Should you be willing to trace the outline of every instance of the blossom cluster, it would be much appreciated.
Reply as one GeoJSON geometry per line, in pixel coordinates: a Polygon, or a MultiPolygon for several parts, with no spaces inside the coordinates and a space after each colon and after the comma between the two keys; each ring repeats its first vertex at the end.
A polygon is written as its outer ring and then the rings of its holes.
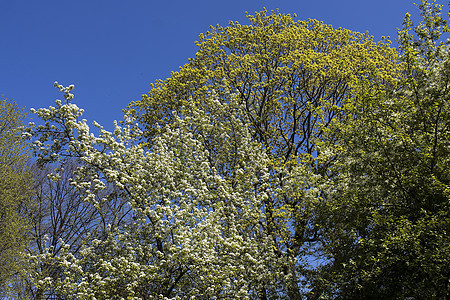
{"type": "MultiPolygon", "coordinates": [[[[184,299],[189,297],[211,299],[220,297],[245,299],[258,294],[262,288],[272,287],[276,294],[278,282],[288,275],[282,268],[289,259],[277,250],[280,240],[270,233],[265,201],[277,194],[285,194],[304,186],[304,181],[293,176],[285,190],[276,190],[271,186],[270,160],[264,148],[254,140],[242,112],[244,108],[232,93],[226,102],[211,93],[207,112],[187,102],[182,112],[174,113],[175,122],[160,135],[153,138],[151,148],[140,143],[141,129],[128,114],[121,126],[117,121],[112,133],[93,122],[99,132],[98,137],[91,132],[86,120],[82,119],[83,110],[72,103],[74,85],[67,87],[54,83],[64,95],[65,101],[56,100],[56,107],[42,108],[34,112],[44,121],[44,125],[27,127],[26,134],[34,140],[33,147],[40,163],[54,162],[70,156],[78,159],[80,164],[71,181],[85,200],[97,209],[111,198],[97,196],[109,183],[124,192],[131,211],[129,220],[121,226],[109,225],[101,237],[94,235],[87,237],[82,251],[74,256],[66,246],[56,257],[49,248],[44,254],[33,256],[33,262],[53,265],[61,271],[57,277],[40,278],[35,274],[36,285],[43,290],[49,288],[61,295],[76,295],[76,298],[103,299],[117,297],[124,299],[184,299]]],[[[297,170],[298,177],[305,176],[304,170],[297,170]]],[[[58,180],[57,169],[51,178],[58,180]]]]}

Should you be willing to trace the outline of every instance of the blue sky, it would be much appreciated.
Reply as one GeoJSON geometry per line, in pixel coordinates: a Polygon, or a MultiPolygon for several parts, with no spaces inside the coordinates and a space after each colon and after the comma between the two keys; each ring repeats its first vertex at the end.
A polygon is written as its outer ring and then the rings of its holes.
{"type": "Polygon", "coordinates": [[[384,35],[394,38],[406,12],[417,13],[412,0],[379,0],[375,1],[355,0],[284,0],[172,1],[116,0],[40,1],[0,0],[0,93],[9,99],[13,99],[26,110],[54,105],[54,100],[63,96],[53,87],[54,80],[64,85],[74,84],[75,103],[85,109],[85,117],[90,123],[94,120],[111,130],[113,120],[122,118],[122,111],[131,101],[140,99],[142,94],[148,92],[150,83],[158,79],[164,79],[195,55],[196,49],[194,43],[200,33],[206,32],[211,24],[227,25],[230,19],[246,25],[245,11],[252,13],[265,7],[269,10],[279,8],[281,13],[296,13],[298,19],[317,19],[335,27],[342,27],[361,32],[368,32],[378,40],[384,35]]]}

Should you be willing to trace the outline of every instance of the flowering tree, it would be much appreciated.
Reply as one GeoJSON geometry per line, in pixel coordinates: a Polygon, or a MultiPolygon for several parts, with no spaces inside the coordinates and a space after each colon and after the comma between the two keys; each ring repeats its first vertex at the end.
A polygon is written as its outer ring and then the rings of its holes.
{"type": "MultiPolygon", "coordinates": [[[[244,108],[235,95],[230,94],[226,103],[222,102],[212,93],[208,99],[209,108],[206,112],[190,102],[184,103],[183,113],[173,114],[176,124],[154,139],[150,150],[146,151],[138,141],[143,133],[129,115],[121,126],[115,124],[114,132],[108,132],[95,123],[101,134],[96,136],[90,132],[86,120],[79,120],[84,112],[72,103],[72,86],[66,87],[55,84],[65,95],[64,103],[57,99],[56,106],[35,111],[46,124],[28,128],[27,135],[35,139],[33,146],[40,162],[51,162],[67,156],[78,158],[80,163],[72,182],[89,204],[98,209],[109,197],[97,198],[98,191],[105,189],[107,183],[113,184],[127,194],[128,205],[132,210],[133,221],[121,227],[111,224],[103,236],[93,236],[78,255],[71,253],[69,245],[62,247],[58,256],[53,255],[54,248],[48,247],[44,253],[31,257],[33,263],[48,263],[64,269],[60,278],[35,278],[37,286],[42,289],[51,288],[59,295],[74,295],[78,298],[114,298],[135,299],[182,298],[241,298],[256,297],[277,298],[286,296],[284,267],[290,257],[279,254],[274,246],[277,241],[267,234],[267,223],[263,199],[281,192],[271,188],[267,155],[260,143],[254,141],[242,113],[244,108]],[[215,152],[205,149],[205,144],[214,145],[215,152]]],[[[310,175],[300,165],[293,174],[291,188],[304,185],[310,175]]],[[[305,196],[314,199],[316,193],[305,191],[305,196]]],[[[52,176],[56,180],[61,177],[57,169],[52,176]]]]}
{"type": "MultiPolygon", "coordinates": [[[[126,204],[126,200],[118,190],[108,185],[106,189],[95,196],[98,198],[109,197],[108,201],[103,201],[103,205],[98,209],[83,200],[78,191],[71,183],[75,171],[79,165],[74,159],[63,159],[60,163],[56,163],[40,166],[36,163],[31,164],[30,171],[33,175],[33,184],[30,183],[30,188],[33,192],[31,196],[33,205],[27,205],[24,209],[24,213],[28,218],[30,227],[28,234],[30,238],[25,251],[29,254],[43,254],[51,247],[53,256],[59,256],[61,249],[67,244],[71,245],[68,249],[73,255],[77,255],[85,241],[93,236],[102,236],[109,223],[119,226],[128,220],[127,215],[129,209],[126,204]],[[56,181],[48,177],[56,167],[60,178],[56,181]]],[[[16,285],[18,298],[42,299],[44,290],[36,286],[28,276],[17,276],[16,285]]],[[[62,269],[58,266],[43,262],[35,264],[30,269],[24,262],[21,274],[33,273],[33,278],[48,277],[55,279],[60,277],[62,269]]]]}

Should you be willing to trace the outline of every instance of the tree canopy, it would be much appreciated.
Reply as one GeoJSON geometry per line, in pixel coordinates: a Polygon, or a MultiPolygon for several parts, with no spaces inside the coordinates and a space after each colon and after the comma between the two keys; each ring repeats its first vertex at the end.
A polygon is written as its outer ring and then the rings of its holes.
{"type": "Polygon", "coordinates": [[[212,91],[225,103],[228,93],[235,93],[245,105],[245,113],[250,122],[253,136],[274,154],[276,158],[287,158],[303,154],[310,154],[316,151],[313,139],[318,135],[319,127],[329,124],[335,115],[333,108],[342,104],[350,97],[353,85],[362,79],[378,83],[383,80],[389,82],[396,74],[396,51],[389,47],[390,41],[375,43],[369,35],[340,28],[336,29],[317,20],[295,21],[291,15],[263,10],[252,15],[247,15],[251,25],[242,25],[237,22],[231,22],[227,27],[215,26],[205,34],[201,34],[196,44],[199,48],[194,58],[164,81],[160,80],[154,83],[148,95],[143,95],[142,100],[131,103],[129,108],[145,126],[144,134],[150,139],[173,119],[173,111],[179,111],[185,101],[195,101],[207,111],[208,106],[203,103],[212,91]]]}
{"type": "MultiPolygon", "coordinates": [[[[30,264],[52,266],[60,271],[57,277],[34,276],[37,290],[48,290],[62,298],[95,299],[364,299],[449,298],[449,153],[448,48],[440,36],[448,30],[447,23],[440,15],[440,6],[423,0],[419,7],[424,21],[415,27],[408,14],[400,31],[398,51],[391,47],[387,38],[376,44],[368,35],[329,26],[315,20],[295,21],[292,16],[264,10],[248,16],[250,26],[232,22],[226,27],[217,26],[199,37],[197,55],[166,80],[154,83],[149,93],[129,106],[123,121],[110,133],[94,122],[99,134],[95,135],[82,117],[83,111],[73,103],[73,86],[55,85],[65,96],[53,106],[35,111],[43,121],[43,125],[28,127],[25,133],[33,142],[33,147],[40,163],[61,162],[69,156],[78,161],[70,182],[86,205],[101,215],[119,193],[130,212],[125,222],[106,221],[104,231],[87,234],[76,253],[66,240],[29,257],[30,264]]],[[[60,181],[65,171],[58,167],[48,178],[60,181]]]]}

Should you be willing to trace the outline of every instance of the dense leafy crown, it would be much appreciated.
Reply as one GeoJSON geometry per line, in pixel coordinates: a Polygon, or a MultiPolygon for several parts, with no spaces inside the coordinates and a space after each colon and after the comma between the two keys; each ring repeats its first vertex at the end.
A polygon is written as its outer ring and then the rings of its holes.
{"type": "Polygon", "coordinates": [[[316,20],[296,21],[291,16],[265,10],[248,16],[251,25],[242,25],[237,22],[232,22],[226,27],[216,26],[204,35],[200,35],[196,43],[199,49],[194,58],[177,72],[173,72],[167,80],[154,83],[148,95],[143,95],[142,100],[131,103],[130,110],[137,113],[139,121],[145,125],[144,134],[148,137],[154,136],[160,127],[172,120],[172,111],[180,111],[183,101],[194,101],[207,110],[204,101],[213,90],[221,101],[227,101],[226,96],[229,92],[235,93],[245,106],[245,114],[249,119],[253,134],[264,146],[274,151],[276,157],[287,157],[305,152],[309,153],[313,152],[312,136],[317,135],[319,124],[325,125],[332,121],[335,106],[340,106],[351,94],[352,88],[356,81],[365,80],[379,83],[381,80],[390,81],[395,77],[395,51],[389,47],[389,42],[374,43],[370,36],[341,28],[337,29],[316,20]]]}

